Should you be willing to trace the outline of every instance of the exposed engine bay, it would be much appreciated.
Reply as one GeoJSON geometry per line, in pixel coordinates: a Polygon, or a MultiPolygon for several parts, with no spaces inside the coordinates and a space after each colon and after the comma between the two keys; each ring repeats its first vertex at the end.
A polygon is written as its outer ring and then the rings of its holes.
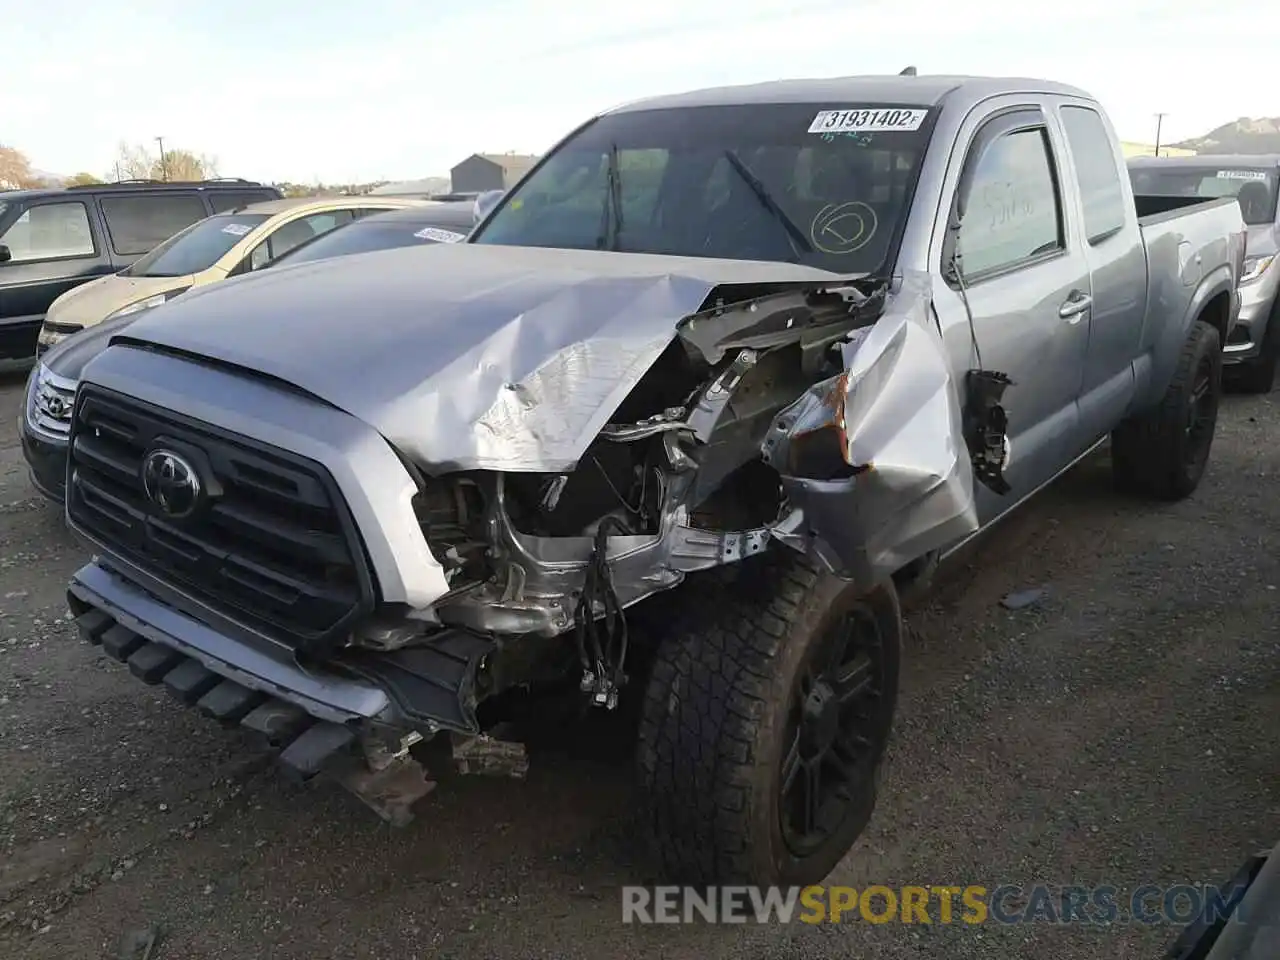
{"type": "Polygon", "coordinates": [[[732,300],[718,295],[679,325],[677,334],[623,401],[572,470],[564,472],[469,471],[432,477],[415,468],[416,512],[433,553],[444,567],[451,590],[428,610],[411,612],[423,630],[378,628],[355,642],[387,650],[430,636],[431,621],[500,637],[553,638],[574,631],[584,690],[600,705],[612,706],[625,675],[626,607],[680,583],[688,573],[738,561],[767,549],[771,541],[816,554],[835,574],[851,579],[881,577],[976,529],[970,461],[965,455],[958,401],[936,329],[928,326],[928,290],[911,280],[893,294],[885,281],[866,280],[833,287],[799,286],[783,291],[736,287],[732,300]]]}

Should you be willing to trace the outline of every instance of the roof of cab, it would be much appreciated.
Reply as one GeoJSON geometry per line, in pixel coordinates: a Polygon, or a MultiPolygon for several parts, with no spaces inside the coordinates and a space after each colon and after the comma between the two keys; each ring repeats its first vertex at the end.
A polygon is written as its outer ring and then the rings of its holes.
{"type": "Polygon", "coordinates": [[[893,75],[874,75],[816,79],[779,80],[752,84],[710,88],[634,101],[617,107],[607,113],[703,106],[722,106],[744,104],[822,103],[842,104],[859,102],[909,105],[934,106],[951,97],[961,97],[972,103],[1004,93],[1025,92],[1055,94],[1093,100],[1088,93],[1068,85],[1040,79],[927,75],[911,76],[893,75]]]}
{"type": "Polygon", "coordinates": [[[1164,157],[1142,156],[1130,158],[1128,162],[1130,167],[1172,167],[1193,168],[1216,167],[1226,168],[1237,167],[1243,168],[1272,167],[1280,167],[1280,154],[1198,154],[1193,156],[1164,157]]]}
{"type": "Polygon", "coordinates": [[[0,190],[0,202],[20,201],[30,197],[40,196],[44,196],[52,191],[38,187],[37,189],[0,190]]]}
{"type": "Polygon", "coordinates": [[[273,185],[241,178],[227,177],[193,181],[164,181],[148,179],[135,179],[67,186],[62,184],[10,190],[0,190],[0,201],[8,202],[32,198],[46,198],[52,196],[80,196],[96,194],[162,193],[191,191],[208,192],[264,191],[279,194],[279,189],[273,185]]]}

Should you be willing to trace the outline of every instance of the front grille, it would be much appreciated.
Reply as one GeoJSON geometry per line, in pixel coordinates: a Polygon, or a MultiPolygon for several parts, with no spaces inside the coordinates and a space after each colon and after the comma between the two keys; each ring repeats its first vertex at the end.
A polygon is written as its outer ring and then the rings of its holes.
{"type": "Polygon", "coordinates": [[[82,388],[71,431],[67,501],[69,516],[87,534],[163,580],[181,588],[219,612],[302,647],[319,650],[341,639],[355,620],[373,608],[373,582],[354,523],[332,478],[319,464],[277,448],[172,413],[90,384],[82,388]],[[179,520],[165,515],[146,495],[141,470],[148,451],[159,447],[191,454],[199,466],[207,499],[192,515],[179,520]]]}
{"type": "Polygon", "coordinates": [[[41,368],[37,373],[37,381],[31,400],[30,418],[37,430],[59,437],[65,437],[69,432],[76,387],[76,381],[57,376],[41,368]]]}

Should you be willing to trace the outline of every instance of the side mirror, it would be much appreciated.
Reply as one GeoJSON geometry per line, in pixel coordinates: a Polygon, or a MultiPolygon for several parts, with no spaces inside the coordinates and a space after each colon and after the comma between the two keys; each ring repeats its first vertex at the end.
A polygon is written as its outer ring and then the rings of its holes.
{"type": "Polygon", "coordinates": [[[487,216],[496,206],[504,195],[505,191],[501,190],[489,190],[481,193],[475,198],[473,209],[473,221],[477,224],[487,216]]]}
{"type": "Polygon", "coordinates": [[[12,258],[12,254],[8,246],[0,243],[0,263],[9,262],[12,258]]]}

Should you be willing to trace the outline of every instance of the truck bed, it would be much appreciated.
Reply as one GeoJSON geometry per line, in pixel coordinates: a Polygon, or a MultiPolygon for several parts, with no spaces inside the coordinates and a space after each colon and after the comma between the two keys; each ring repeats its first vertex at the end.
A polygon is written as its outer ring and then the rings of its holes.
{"type": "MultiPolygon", "coordinates": [[[[1167,382],[1190,323],[1205,307],[1201,289],[1222,285],[1217,281],[1239,275],[1244,259],[1246,229],[1238,203],[1231,197],[1211,199],[1134,195],[1146,255],[1147,281],[1147,315],[1143,327],[1138,357],[1139,394],[1167,382]]],[[[1211,312],[1224,344],[1238,313],[1238,302],[1229,298],[1213,305],[1211,312]]]]}
{"type": "Polygon", "coordinates": [[[1227,197],[1206,199],[1201,197],[1180,197],[1140,194],[1134,194],[1134,201],[1140,224],[1145,225],[1152,222],[1160,222],[1158,218],[1165,214],[1186,215],[1193,212],[1190,208],[1203,206],[1218,205],[1228,202],[1234,203],[1235,199],[1227,197]]]}

